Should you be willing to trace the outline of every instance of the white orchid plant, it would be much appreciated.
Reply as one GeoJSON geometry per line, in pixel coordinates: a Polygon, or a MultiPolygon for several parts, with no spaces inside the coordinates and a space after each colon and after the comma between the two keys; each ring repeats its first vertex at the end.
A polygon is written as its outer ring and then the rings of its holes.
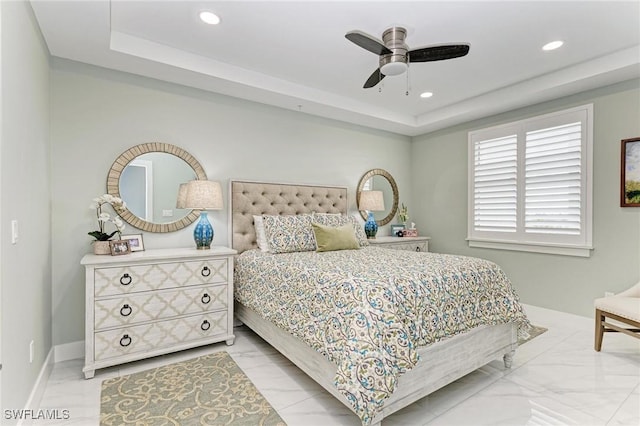
{"type": "Polygon", "coordinates": [[[123,211],[126,207],[126,203],[120,198],[109,194],[105,194],[94,199],[89,208],[96,211],[98,226],[98,230],[87,233],[97,241],[109,241],[116,233],[120,236],[125,227],[124,223],[118,214],[113,216],[109,213],[102,210],[105,204],[110,204],[116,213],[123,211]],[[110,233],[105,232],[106,224],[111,222],[116,228],[116,230],[110,233]]]}

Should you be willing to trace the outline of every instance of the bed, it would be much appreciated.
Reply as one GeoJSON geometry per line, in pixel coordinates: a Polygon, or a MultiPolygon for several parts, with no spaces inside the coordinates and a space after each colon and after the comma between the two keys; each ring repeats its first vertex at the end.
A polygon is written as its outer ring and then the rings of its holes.
{"type": "MultiPolygon", "coordinates": [[[[499,275],[509,289],[511,285],[497,266],[483,260],[425,253],[399,252],[377,247],[326,253],[312,251],[276,254],[265,254],[257,250],[254,215],[316,217],[336,215],[344,218],[348,209],[347,188],[341,187],[252,182],[232,180],[230,184],[230,245],[240,253],[236,261],[236,317],[260,336],[355,413],[365,425],[381,425],[382,419],[499,357],[503,357],[505,368],[510,368],[519,333],[526,333],[528,323],[515,294],[504,297],[513,318],[506,322],[491,317],[486,323],[460,326],[461,331],[445,336],[428,333],[401,317],[407,306],[406,289],[414,284],[396,286],[392,297],[402,297],[402,303],[386,301],[392,312],[380,322],[396,327],[391,331],[377,332],[375,341],[388,342],[386,335],[394,344],[380,344],[380,351],[367,342],[358,347],[358,337],[348,336],[349,344],[336,342],[333,336],[325,336],[323,343],[301,334],[300,330],[314,329],[316,336],[320,333],[311,319],[267,312],[264,294],[278,294],[281,282],[291,283],[300,278],[297,274],[333,288],[334,281],[340,281],[340,286],[377,285],[377,281],[410,282],[416,275],[423,276],[421,271],[411,271],[421,262],[443,267],[461,261],[457,275],[484,275],[468,269],[473,264],[490,271],[489,276],[499,275]],[[389,265],[391,278],[377,279],[375,274],[386,275],[384,271],[375,271],[376,259],[389,265]],[[251,300],[251,294],[263,293],[258,285],[266,285],[261,302],[251,300]],[[368,365],[355,365],[359,358],[375,359],[368,365]],[[289,264],[298,264],[304,270],[292,269],[286,269],[289,264]],[[354,383],[346,383],[348,375],[357,377],[354,383]],[[381,357],[361,356],[369,353],[369,349],[381,357]],[[367,374],[352,373],[363,369],[367,374]],[[343,259],[352,269],[342,265],[343,259]],[[322,270],[323,264],[332,268],[322,270]]],[[[297,302],[285,307],[291,311],[316,312],[318,306],[302,307],[297,305],[314,298],[313,291],[307,295],[302,288],[297,302]]],[[[420,323],[428,327],[435,322],[424,320],[420,323]]],[[[363,313],[348,310],[356,318],[363,313]]],[[[367,312],[367,325],[371,316],[376,314],[367,312]]],[[[420,307],[415,310],[422,312],[429,308],[420,307]]],[[[378,301],[386,302],[384,297],[377,297],[378,301]]],[[[333,310],[338,303],[332,300],[333,310]]]]}

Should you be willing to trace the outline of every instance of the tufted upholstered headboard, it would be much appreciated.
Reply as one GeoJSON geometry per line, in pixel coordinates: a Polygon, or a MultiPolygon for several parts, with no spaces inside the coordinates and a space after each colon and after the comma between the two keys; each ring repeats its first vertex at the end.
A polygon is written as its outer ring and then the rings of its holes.
{"type": "Polygon", "coordinates": [[[240,252],[257,247],[252,215],[260,215],[265,214],[272,215],[299,214],[315,212],[320,213],[339,213],[346,214],[348,207],[346,187],[304,185],[230,180],[230,204],[230,229],[231,247],[240,252]]]}

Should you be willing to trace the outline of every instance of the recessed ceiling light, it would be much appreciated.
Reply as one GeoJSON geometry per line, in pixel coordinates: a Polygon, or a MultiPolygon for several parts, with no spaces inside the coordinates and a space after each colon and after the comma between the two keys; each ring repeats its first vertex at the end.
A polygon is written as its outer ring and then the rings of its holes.
{"type": "Polygon", "coordinates": [[[433,93],[431,92],[424,92],[420,94],[420,97],[423,98],[429,98],[433,96],[433,93]]]}
{"type": "Polygon", "coordinates": [[[544,45],[542,48],[543,50],[548,51],[554,50],[557,49],[563,45],[563,41],[557,40],[559,41],[553,41],[544,45]]]}
{"type": "Polygon", "coordinates": [[[217,15],[212,12],[208,11],[202,11],[199,16],[202,21],[208,24],[212,25],[216,25],[220,23],[220,19],[217,15]]]}

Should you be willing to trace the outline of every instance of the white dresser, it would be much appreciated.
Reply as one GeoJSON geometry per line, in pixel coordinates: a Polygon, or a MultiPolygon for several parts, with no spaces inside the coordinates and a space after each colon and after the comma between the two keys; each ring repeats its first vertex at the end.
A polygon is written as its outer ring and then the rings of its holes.
{"type": "Polygon", "coordinates": [[[376,245],[387,248],[393,249],[414,251],[421,252],[428,252],[428,245],[430,238],[421,236],[415,237],[402,237],[380,236],[373,239],[368,240],[370,244],[376,245]]]}
{"type": "Polygon", "coordinates": [[[221,341],[230,345],[234,342],[233,327],[233,256],[237,251],[225,247],[213,246],[209,251],[189,248],[149,250],[120,256],[112,256],[88,254],[83,257],[81,263],[86,269],[85,365],[83,369],[86,378],[92,378],[96,369],[221,341]]]}

